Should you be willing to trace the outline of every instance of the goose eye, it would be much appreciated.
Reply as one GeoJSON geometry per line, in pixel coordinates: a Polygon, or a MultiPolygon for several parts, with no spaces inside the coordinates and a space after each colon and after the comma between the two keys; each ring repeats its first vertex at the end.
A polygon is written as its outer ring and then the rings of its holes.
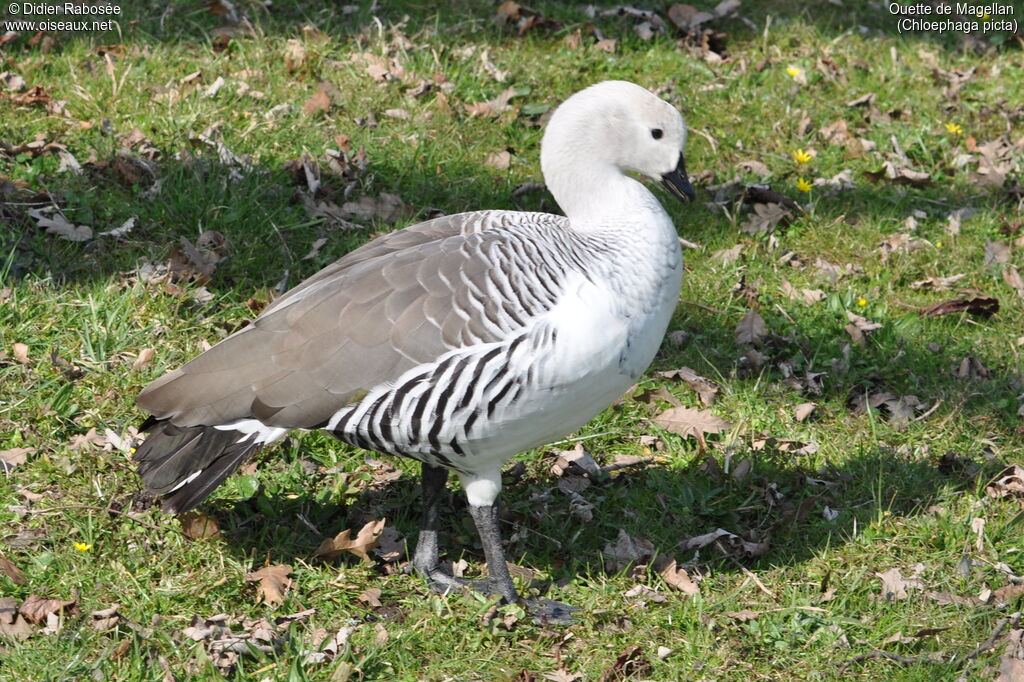
{"type": "Polygon", "coordinates": [[[656,140],[661,139],[663,135],[663,131],[658,128],[656,128],[651,130],[651,134],[654,139],[656,140]]]}

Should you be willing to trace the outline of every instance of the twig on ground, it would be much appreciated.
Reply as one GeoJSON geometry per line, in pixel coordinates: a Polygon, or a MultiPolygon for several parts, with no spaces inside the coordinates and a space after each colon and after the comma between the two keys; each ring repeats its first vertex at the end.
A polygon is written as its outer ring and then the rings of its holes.
{"type": "Polygon", "coordinates": [[[1003,618],[998,621],[990,636],[979,646],[964,656],[964,660],[968,661],[973,659],[994,646],[996,640],[1008,624],[1016,625],[1020,619],[1022,613],[1016,612],[1008,616],[1003,618]]]}
{"type": "Polygon", "coordinates": [[[58,507],[35,509],[29,508],[29,514],[38,514],[55,513],[75,509],[101,511],[119,515],[152,530],[163,532],[167,529],[153,525],[133,516],[126,512],[96,505],[74,504],[58,507]]]}
{"type": "Polygon", "coordinates": [[[747,577],[751,579],[758,587],[763,592],[774,600],[778,602],[778,597],[766,587],[760,579],[752,572],[744,566],[733,556],[729,556],[729,559],[735,563],[747,577]]]}
{"type": "Polygon", "coordinates": [[[929,662],[933,663],[940,662],[930,658],[924,657],[908,657],[892,652],[875,649],[868,652],[856,655],[851,659],[842,664],[839,668],[839,675],[844,674],[847,668],[854,664],[868,660],[882,658],[894,661],[904,665],[910,665],[929,662]]]}

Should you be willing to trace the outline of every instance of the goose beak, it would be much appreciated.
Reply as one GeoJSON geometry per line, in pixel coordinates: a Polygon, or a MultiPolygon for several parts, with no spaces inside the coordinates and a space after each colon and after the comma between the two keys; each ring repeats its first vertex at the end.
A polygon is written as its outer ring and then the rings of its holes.
{"type": "Polygon", "coordinates": [[[662,175],[662,184],[683,203],[688,203],[696,198],[695,190],[689,182],[685,167],[685,161],[681,152],[675,170],[662,175]]]}

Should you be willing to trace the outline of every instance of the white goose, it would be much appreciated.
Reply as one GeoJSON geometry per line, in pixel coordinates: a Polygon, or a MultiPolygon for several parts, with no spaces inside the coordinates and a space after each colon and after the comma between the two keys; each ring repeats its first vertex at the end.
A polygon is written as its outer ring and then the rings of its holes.
{"type": "MultiPolygon", "coordinates": [[[[541,165],[548,187],[566,216],[494,210],[445,216],[387,234],[346,255],[274,301],[250,325],[142,390],[137,403],[152,415],[144,424],[148,437],[134,455],[142,479],[151,490],[164,495],[163,509],[177,513],[193,508],[260,447],[283,438],[291,429],[322,429],[355,446],[420,460],[423,468],[423,517],[413,564],[437,591],[466,586],[517,601],[501,547],[496,500],[501,487],[500,466],[515,453],[558,439],[589,421],[635,381],[655,355],[677,302],[683,266],[677,231],[659,201],[631,172],[658,179],[684,201],[694,196],[682,162],[686,131],[680,112],[642,87],[623,81],[605,81],[572,95],[553,114],[541,144],[541,165]],[[487,579],[470,583],[442,572],[438,557],[439,503],[450,469],[460,477],[490,570],[487,579]]],[[[542,619],[565,621],[569,608],[547,599],[529,603],[542,619]]]]}

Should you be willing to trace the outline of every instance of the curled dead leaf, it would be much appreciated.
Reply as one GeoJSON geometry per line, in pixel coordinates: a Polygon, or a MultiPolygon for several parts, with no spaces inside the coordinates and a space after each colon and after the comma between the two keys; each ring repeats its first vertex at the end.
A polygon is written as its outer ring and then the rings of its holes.
{"type": "Polygon", "coordinates": [[[702,403],[707,406],[711,406],[714,402],[720,390],[720,386],[715,382],[704,377],[698,374],[689,367],[682,367],[674,370],[657,372],[658,376],[670,379],[681,380],[692,390],[697,393],[702,403]]]}
{"type": "Polygon", "coordinates": [[[920,309],[919,313],[924,316],[931,317],[954,313],[965,312],[985,318],[990,317],[999,311],[1000,307],[998,299],[990,297],[977,297],[972,299],[956,299],[945,301],[920,309]]]}
{"type": "Polygon", "coordinates": [[[351,538],[351,529],[345,529],[333,538],[325,539],[314,553],[315,556],[331,559],[341,555],[344,551],[354,554],[368,564],[371,560],[367,553],[374,549],[378,544],[380,536],[387,520],[383,519],[368,522],[360,529],[355,538],[351,538]]]}
{"type": "Polygon", "coordinates": [[[190,539],[201,539],[217,537],[220,533],[219,527],[215,519],[201,512],[195,511],[190,511],[178,516],[178,519],[182,526],[183,534],[190,539]]]}
{"type": "Polygon", "coordinates": [[[699,593],[700,589],[698,585],[684,568],[678,567],[675,560],[660,556],[654,567],[665,582],[670,587],[687,595],[694,595],[699,593]]]}

